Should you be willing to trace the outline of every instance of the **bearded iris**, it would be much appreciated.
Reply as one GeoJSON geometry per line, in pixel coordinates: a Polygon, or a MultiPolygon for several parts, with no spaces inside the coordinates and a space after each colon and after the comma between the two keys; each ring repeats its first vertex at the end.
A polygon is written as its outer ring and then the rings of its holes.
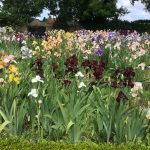
{"type": "Polygon", "coordinates": [[[38,90],[36,89],[31,89],[31,90],[28,94],[28,96],[31,96],[36,98],[37,96],[38,98],[38,90]]]}
{"type": "Polygon", "coordinates": [[[94,56],[102,56],[103,52],[101,47],[100,47],[96,49],[93,53],[94,56]]]}
{"type": "Polygon", "coordinates": [[[40,76],[38,74],[36,77],[32,79],[32,83],[40,82],[44,83],[44,82],[40,76]]]}

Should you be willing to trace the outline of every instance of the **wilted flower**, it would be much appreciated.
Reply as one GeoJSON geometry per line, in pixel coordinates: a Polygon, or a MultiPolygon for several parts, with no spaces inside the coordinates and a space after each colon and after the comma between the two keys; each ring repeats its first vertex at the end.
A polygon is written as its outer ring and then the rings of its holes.
{"type": "Polygon", "coordinates": [[[85,87],[87,86],[83,83],[85,82],[80,82],[79,86],[77,87],[80,88],[85,87]]]}
{"type": "Polygon", "coordinates": [[[28,94],[28,96],[32,96],[36,98],[37,96],[38,98],[38,90],[36,89],[31,89],[31,90],[28,94]]]}
{"type": "Polygon", "coordinates": [[[38,74],[36,77],[32,79],[32,83],[40,82],[44,83],[44,82],[40,76],[38,74]]]}
{"type": "Polygon", "coordinates": [[[81,73],[83,72],[78,72],[74,75],[77,77],[83,77],[85,76],[81,73]]]}

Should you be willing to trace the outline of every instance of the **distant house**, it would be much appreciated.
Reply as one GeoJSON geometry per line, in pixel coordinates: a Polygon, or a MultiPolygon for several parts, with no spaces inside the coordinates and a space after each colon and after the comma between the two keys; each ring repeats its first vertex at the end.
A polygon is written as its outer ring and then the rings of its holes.
{"type": "Polygon", "coordinates": [[[33,33],[37,32],[44,33],[45,31],[49,31],[53,29],[53,24],[55,23],[55,19],[54,19],[50,17],[44,21],[40,21],[39,19],[35,19],[31,22],[28,24],[23,26],[18,29],[19,32],[30,32],[32,33],[35,32],[33,33]]]}

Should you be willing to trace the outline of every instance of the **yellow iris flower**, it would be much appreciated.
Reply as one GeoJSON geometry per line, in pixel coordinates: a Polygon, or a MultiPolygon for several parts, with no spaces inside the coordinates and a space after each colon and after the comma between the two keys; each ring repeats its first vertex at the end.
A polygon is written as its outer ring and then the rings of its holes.
{"type": "Polygon", "coordinates": [[[13,82],[17,84],[21,83],[20,82],[20,77],[17,75],[11,73],[10,75],[9,73],[9,82],[13,82]]]}
{"type": "Polygon", "coordinates": [[[18,68],[14,65],[9,65],[9,69],[8,67],[9,71],[10,72],[14,72],[14,73],[18,71],[18,68]]]}
{"type": "Polygon", "coordinates": [[[12,82],[14,77],[14,74],[9,74],[9,82],[12,82]]]}
{"type": "Polygon", "coordinates": [[[16,84],[19,84],[20,82],[20,78],[17,76],[15,76],[14,79],[13,79],[16,84]]]}

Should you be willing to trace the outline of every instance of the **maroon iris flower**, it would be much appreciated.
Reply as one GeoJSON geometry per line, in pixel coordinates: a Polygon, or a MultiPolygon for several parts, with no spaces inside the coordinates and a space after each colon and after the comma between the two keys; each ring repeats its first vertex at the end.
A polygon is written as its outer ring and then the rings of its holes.
{"type": "Polygon", "coordinates": [[[91,65],[91,64],[89,60],[84,60],[84,62],[82,64],[83,67],[85,68],[89,67],[90,69],[91,65]]]}
{"type": "Polygon", "coordinates": [[[69,86],[71,83],[71,81],[69,80],[65,80],[63,81],[65,86],[69,86]]]}
{"type": "Polygon", "coordinates": [[[43,77],[43,71],[42,66],[43,64],[41,59],[36,59],[35,62],[37,69],[37,73],[42,79],[43,77]]]}
{"type": "Polygon", "coordinates": [[[94,66],[94,75],[97,80],[101,79],[104,69],[101,65],[96,65],[98,66],[94,66]]]}
{"type": "Polygon", "coordinates": [[[96,60],[92,60],[91,65],[92,68],[96,68],[98,66],[98,62],[96,60]]]}
{"type": "Polygon", "coordinates": [[[123,75],[128,78],[133,77],[135,76],[135,72],[134,72],[132,67],[127,67],[124,72],[123,75]]]}
{"type": "Polygon", "coordinates": [[[36,59],[35,62],[38,67],[42,66],[42,64],[43,64],[41,59],[36,59]]]}
{"type": "Polygon", "coordinates": [[[121,91],[120,91],[116,99],[117,102],[120,102],[124,100],[127,100],[127,98],[125,94],[121,91]]]}
{"type": "Polygon", "coordinates": [[[101,65],[104,69],[106,65],[106,61],[104,60],[101,61],[101,65]]]}
{"type": "Polygon", "coordinates": [[[77,64],[78,66],[78,60],[76,56],[77,55],[72,55],[74,56],[70,56],[64,63],[66,67],[66,68],[65,72],[68,73],[70,72],[75,73],[78,71],[77,64]]]}

